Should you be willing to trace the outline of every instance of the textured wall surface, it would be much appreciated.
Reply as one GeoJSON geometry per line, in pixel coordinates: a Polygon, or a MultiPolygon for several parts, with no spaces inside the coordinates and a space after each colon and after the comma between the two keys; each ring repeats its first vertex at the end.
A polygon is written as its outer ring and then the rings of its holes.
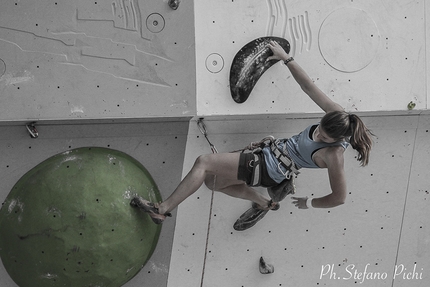
{"type": "Polygon", "coordinates": [[[235,104],[229,94],[229,86],[228,77],[231,63],[235,55],[244,45],[258,37],[269,36],[285,37],[292,43],[292,54],[320,88],[349,111],[370,111],[374,112],[407,110],[407,104],[411,101],[416,102],[416,110],[428,109],[426,82],[427,68],[425,64],[426,52],[426,4],[424,0],[412,1],[399,0],[393,1],[384,0],[372,1],[355,0],[351,1],[335,0],[323,2],[313,1],[264,0],[238,1],[224,0],[222,1],[199,1],[195,3],[196,16],[196,32],[197,114],[203,115],[311,113],[318,112],[318,107],[310,105],[310,100],[303,94],[286,67],[280,63],[273,67],[264,74],[246,102],[240,105],[235,104]],[[230,16],[225,17],[226,10],[230,16]]]}
{"type": "Polygon", "coordinates": [[[192,2],[184,1],[180,10],[173,11],[164,1],[142,1],[124,0],[102,1],[67,0],[47,1],[2,1],[0,13],[0,88],[1,92],[0,121],[47,119],[51,120],[167,117],[182,116],[195,113],[195,102],[194,27],[192,2]]]}

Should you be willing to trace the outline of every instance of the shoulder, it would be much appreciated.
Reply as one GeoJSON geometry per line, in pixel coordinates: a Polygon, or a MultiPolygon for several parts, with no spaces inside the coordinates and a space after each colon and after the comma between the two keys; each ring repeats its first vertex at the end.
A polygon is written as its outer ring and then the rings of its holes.
{"type": "Polygon", "coordinates": [[[313,158],[317,165],[322,168],[336,169],[341,168],[343,169],[344,161],[344,153],[345,149],[341,146],[334,146],[330,147],[326,147],[319,150],[314,154],[313,158]]]}

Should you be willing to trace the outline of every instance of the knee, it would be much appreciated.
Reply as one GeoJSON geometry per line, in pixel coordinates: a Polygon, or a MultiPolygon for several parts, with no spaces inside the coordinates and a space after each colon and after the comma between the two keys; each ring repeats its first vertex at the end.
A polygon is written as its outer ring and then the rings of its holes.
{"type": "Polygon", "coordinates": [[[206,171],[210,163],[209,155],[206,154],[198,156],[196,160],[195,159],[194,167],[200,169],[202,169],[206,171]]]}

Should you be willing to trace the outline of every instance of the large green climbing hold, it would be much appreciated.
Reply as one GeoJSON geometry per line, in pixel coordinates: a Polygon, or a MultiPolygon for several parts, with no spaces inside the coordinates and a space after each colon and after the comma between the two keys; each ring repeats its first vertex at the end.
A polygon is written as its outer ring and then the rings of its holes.
{"type": "Polygon", "coordinates": [[[93,148],[79,148],[56,155],[44,161],[25,174],[14,186],[0,209],[0,256],[9,275],[21,287],[77,286],[92,287],[116,287],[121,286],[137,274],[149,259],[157,243],[161,227],[153,223],[147,214],[129,205],[132,195],[137,194],[151,201],[160,201],[161,197],[154,181],[143,165],[125,153],[111,149],[91,147],[93,148]]]}

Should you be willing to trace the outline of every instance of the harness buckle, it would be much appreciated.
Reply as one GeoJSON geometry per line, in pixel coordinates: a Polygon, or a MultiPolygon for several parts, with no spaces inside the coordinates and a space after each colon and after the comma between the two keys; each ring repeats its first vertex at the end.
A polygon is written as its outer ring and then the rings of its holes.
{"type": "Polygon", "coordinates": [[[285,178],[289,180],[290,178],[291,180],[291,174],[294,173],[291,169],[287,169],[286,172],[283,172],[280,166],[283,164],[281,163],[283,162],[279,161],[277,167],[279,172],[284,176],[285,176],[285,178]]]}

